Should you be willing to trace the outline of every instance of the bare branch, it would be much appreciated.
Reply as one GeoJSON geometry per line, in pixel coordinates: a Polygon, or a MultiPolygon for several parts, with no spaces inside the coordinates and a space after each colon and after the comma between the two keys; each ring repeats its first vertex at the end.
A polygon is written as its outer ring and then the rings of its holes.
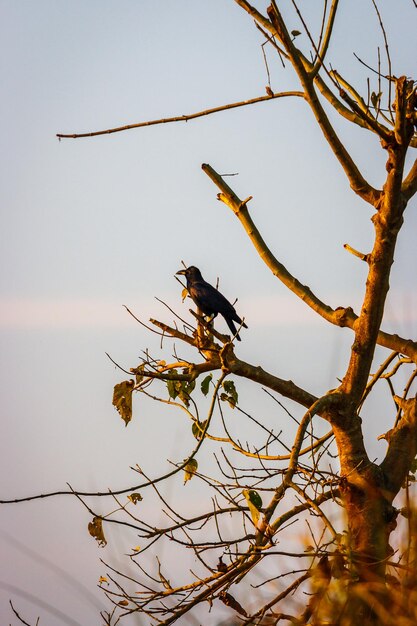
{"type": "Polygon", "coordinates": [[[397,396],[395,399],[399,407],[403,410],[403,414],[397,425],[384,436],[388,443],[388,449],[385,458],[381,464],[381,468],[384,472],[386,480],[386,486],[393,498],[403,483],[409,471],[410,465],[417,454],[417,398],[412,398],[406,400],[397,396]]]}
{"type": "Polygon", "coordinates": [[[184,115],[141,122],[113,128],[91,132],[66,134],[60,133],[56,135],[58,139],[71,138],[83,138],[115,133],[133,129],[162,124],[176,122],[187,122],[194,119],[223,111],[250,105],[257,103],[276,99],[286,97],[294,96],[304,98],[304,93],[297,91],[289,91],[270,94],[253,98],[248,100],[231,103],[208,109],[202,111],[184,115]]]}
{"type": "Polygon", "coordinates": [[[402,187],[402,192],[404,196],[407,201],[413,197],[417,191],[417,158],[413,164],[408,174],[404,180],[402,187]]]}
{"type": "MultiPolygon", "coordinates": [[[[14,607],[11,600],[9,600],[9,603],[13,612],[20,622],[26,626],[32,626],[22,618],[14,607]]],[[[37,625],[39,621],[39,617],[38,616],[36,623],[37,625]]]]}
{"type": "Polygon", "coordinates": [[[289,34],[284,21],[275,3],[268,8],[268,14],[277,34],[288,53],[292,64],[304,89],[305,97],[309,104],[313,112],[317,122],[334,154],[341,165],[348,179],[353,190],[363,199],[369,203],[375,205],[380,196],[380,192],[373,188],[364,178],[350,155],[336,133],[317,96],[314,86],[314,79],[308,70],[304,61],[299,52],[295,47],[289,34]]]}
{"type": "Polygon", "coordinates": [[[362,253],[353,248],[348,244],[346,242],[343,247],[350,253],[355,256],[359,258],[363,261],[367,263],[369,262],[369,255],[367,254],[362,253]]]}
{"type": "Polygon", "coordinates": [[[322,43],[319,51],[317,55],[317,61],[316,61],[312,71],[313,78],[320,70],[324,62],[325,57],[329,46],[332,34],[334,25],[334,21],[336,16],[338,5],[338,0],[332,0],[328,18],[326,25],[326,29],[322,43]]]}
{"type": "MultiPolygon", "coordinates": [[[[353,331],[358,317],[350,307],[333,309],[328,305],[324,303],[306,286],[301,284],[295,277],[290,274],[283,264],[278,261],[269,248],[259,232],[250,215],[247,207],[214,169],[209,164],[203,164],[202,169],[211,179],[221,191],[217,198],[231,208],[242,224],[260,257],[276,277],[280,280],[294,293],[317,313],[331,323],[341,327],[350,327],[353,331]]],[[[377,344],[402,353],[417,361],[417,342],[379,331],[377,338],[377,344]]]]}

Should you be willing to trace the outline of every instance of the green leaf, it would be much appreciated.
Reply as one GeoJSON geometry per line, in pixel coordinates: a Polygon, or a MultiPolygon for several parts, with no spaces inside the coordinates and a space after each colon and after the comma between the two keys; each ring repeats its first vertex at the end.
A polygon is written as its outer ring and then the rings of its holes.
{"type": "Polygon", "coordinates": [[[212,374],[209,374],[209,375],[205,377],[203,381],[201,383],[201,390],[205,397],[206,396],[207,396],[209,389],[210,384],[212,380],[212,374]]]}
{"type": "Polygon", "coordinates": [[[196,472],[198,468],[198,463],[196,459],[192,458],[188,462],[184,468],[184,484],[185,484],[190,480],[191,480],[193,476],[196,472]]]}
{"type": "Polygon", "coordinates": [[[234,400],[236,405],[238,402],[238,394],[233,381],[232,380],[228,380],[223,383],[223,387],[227,394],[228,394],[233,397],[234,400]]]}
{"type": "Polygon", "coordinates": [[[292,29],[291,34],[293,37],[294,38],[302,34],[301,33],[301,32],[297,30],[293,30],[292,29]]]}
{"type": "Polygon", "coordinates": [[[257,491],[253,490],[244,489],[246,490],[241,491],[245,498],[255,527],[258,528],[258,524],[260,517],[260,513],[262,506],[262,501],[261,497],[257,491]]]}
{"type": "Polygon", "coordinates": [[[260,495],[257,491],[250,489],[248,490],[244,490],[244,494],[246,499],[249,499],[252,504],[259,510],[263,509],[262,508],[262,499],[260,495]]]}
{"type": "Polygon", "coordinates": [[[201,422],[195,421],[197,422],[193,422],[192,429],[192,433],[195,438],[199,441],[202,437],[207,424],[207,420],[205,420],[201,422]]]}
{"type": "MultiPolygon", "coordinates": [[[[188,407],[189,405],[189,399],[191,394],[195,387],[195,380],[190,381],[190,382],[182,380],[167,380],[167,388],[170,399],[171,397],[174,401],[177,397],[188,407]]],[[[175,375],[179,375],[176,369],[170,370],[170,374],[175,375]]]]}
{"type": "Polygon", "coordinates": [[[195,386],[195,380],[194,380],[190,382],[184,381],[180,381],[181,385],[180,386],[179,397],[185,405],[185,406],[189,407],[189,399],[193,390],[194,390],[195,386]]]}
{"type": "Polygon", "coordinates": [[[134,386],[134,380],[128,380],[118,384],[114,386],[113,398],[112,403],[115,407],[124,421],[126,426],[130,421],[132,417],[132,393],[134,386]]]}
{"type": "Polygon", "coordinates": [[[227,380],[222,385],[226,393],[222,393],[220,396],[220,401],[227,401],[232,409],[238,404],[238,394],[233,381],[227,380]]]}
{"type": "MultiPolygon", "coordinates": [[[[174,380],[168,380],[166,384],[167,384],[167,388],[170,399],[171,398],[175,400],[179,393],[181,385],[180,381],[174,380]]],[[[173,369],[171,371],[170,369],[170,374],[175,375],[178,373],[177,370],[173,369]]]]}

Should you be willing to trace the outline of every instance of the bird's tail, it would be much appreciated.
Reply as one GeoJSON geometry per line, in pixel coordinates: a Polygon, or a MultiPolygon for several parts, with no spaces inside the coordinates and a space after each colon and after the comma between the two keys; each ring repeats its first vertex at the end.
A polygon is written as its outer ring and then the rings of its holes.
{"type": "Polygon", "coordinates": [[[239,341],[241,341],[239,334],[238,335],[236,327],[233,321],[229,318],[225,318],[225,320],[228,326],[231,331],[233,336],[239,341]]]}

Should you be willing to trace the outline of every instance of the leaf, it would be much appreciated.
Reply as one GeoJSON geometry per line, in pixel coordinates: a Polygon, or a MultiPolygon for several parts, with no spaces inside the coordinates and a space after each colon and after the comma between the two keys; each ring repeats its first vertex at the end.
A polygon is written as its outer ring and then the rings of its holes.
{"type": "Polygon", "coordinates": [[[107,543],[104,534],[102,526],[102,517],[95,516],[92,522],[89,522],[88,527],[89,534],[96,539],[100,547],[104,547],[107,543]]]}
{"type": "Polygon", "coordinates": [[[232,608],[236,611],[242,615],[246,617],[248,615],[246,611],[245,610],[235,598],[230,594],[225,591],[221,591],[219,595],[219,599],[227,606],[232,608]]]}
{"type": "Polygon", "coordinates": [[[203,381],[201,383],[201,390],[204,396],[207,396],[209,389],[210,384],[212,380],[212,374],[209,374],[209,375],[205,377],[203,381]]]}
{"type": "Polygon", "coordinates": [[[135,375],[135,379],[136,385],[140,384],[142,382],[144,375],[145,365],[143,362],[142,364],[136,367],[137,368],[132,368],[131,367],[130,372],[135,375]]]}
{"type": "Polygon", "coordinates": [[[232,408],[236,408],[235,407],[238,403],[238,394],[233,381],[227,380],[222,385],[226,393],[219,396],[222,401],[227,401],[232,408]]]}
{"type": "Polygon", "coordinates": [[[136,505],[138,501],[142,501],[143,499],[143,498],[140,493],[136,493],[136,492],[127,496],[128,500],[129,500],[135,505],[136,505]]]}
{"type": "Polygon", "coordinates": [[[192,458],[188,462],[184,468],[184,485],[190,480],[191,480],[193,476],[196,472],[198,468],[198,463],[196,459],[192,458]]]}
{"type": "Polygon", "coordinates": [[[189,382],[185,381],[180,381],[181,385],[179,393],[179,397],[185,405],[185,406],[189,407],[189,399],[193,390],[194,390],[195,386],[195,380],[193,380],[189,382]]]}
{"type": "Polygon", "coordinates": [[[124,421],[126,426],[130,421],[132,417],[132,393],[134,386],[134,380],[127,380],[115,385],[113,395],[113,399],[112,403],[115,407],[124,421]]]}
{"type": "Polygon", "coordinates": [[[223,562],[222,557],[223,556],[220,556],[218,562],[217,566],[217,570],[221,572],[226,572],[227,570],[227,565],[223,562]]]}
{"type": "Polygon", "coordinates": [[[130,603],[126,600],[122,600],[118,602],[118,605],[121,606],[128,606],[129,604],[130,603]]]}
{"type": "Polygon", "coordinates": [[[104,583],[108,583],[108,579],[106,577],[102,576],[100,576],[99,579],[99,584],[104,583]]]}
{"type": "Polygon", "coordinates": [[[205,429],[206,428],[207,420],[205,420],[201,422],[194,422],[192,426],[192,433],[195,438],[199,441],[202,437],[205,429]]]}
{"type": "Polygon", "coordinates": [[[380,100],[381,100],[382,92],[378,92],[378,94],[377,94],[374,92],[372,92],[371,95],[371,102],[375,109],[379,108],[380,100]]]}
{"type": "MultiPolygon", "coordinates": [[[[167,388],[170,399],[171,398],[175,400],[178,395],[180,388],[180,381],[174,380],[168,380],[167,383],[167,388]]],[[[169,374],[175,375],[178,373],[176,369],[172,369],[169,374]]]]}
{"type": "Polygon", "coordinates": [[[292,30],[291,32],[291,36],[292,34],[293,38],[295,38],[300,35],[301,35],[301,32],[297,30],[292,30]]]}
{"type": "Polygon", "coordinates": [[[261,510],[262,506],[262,499],[260,495],[257,491],[251,489],[249,490],[245,490],[244,494],[246,498],[249,498],[250,502],[259,510],[261,510]]]}
{"type": "MultiPolygon", "coordinates": [[[[189,405],[189,399],[191,394],[195,387],[195,380],[190,381],[182,380],[167,380],[167,387],[169,396],[174,400],[178,397],[188,408],[189,405]]],[[[177,369],[173,369],[169,372],[174,375],[178,375],[177,369]]]]}
{"type": "Polygon", "coordinates": [[[244,489],[242,492],[245,498],[255,527],[258,528],[259,518],[260,520],[260,514],[262,506],[262,501],[261,497],[257,491],[253,490],[244,489]]]}
{"type": "Polygon", "coordinates": [[[184,302],[188,295],[188,291],[187,288],[183,288],[182,292],[181,293],[182,302],[184,302]]]}

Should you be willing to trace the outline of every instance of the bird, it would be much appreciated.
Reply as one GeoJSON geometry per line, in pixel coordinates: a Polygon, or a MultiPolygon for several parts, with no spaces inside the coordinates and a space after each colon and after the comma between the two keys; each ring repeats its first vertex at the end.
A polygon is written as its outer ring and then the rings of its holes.
{"type": "Polygon", "coordinates": [[[244,321],[238,315],[233,305],[215,288],[203,279],[202,275],[199,269],[193,265],[187,268],[177,271],[176,274],[185,276],[187,281],[187,289],[190,296],[199,309],[207,316],[214,318],[220,313],[225,320],[234,337],[239,341],[241,340],[234,323],[235,322],[245,328],[248,328],[244,321]]]}

